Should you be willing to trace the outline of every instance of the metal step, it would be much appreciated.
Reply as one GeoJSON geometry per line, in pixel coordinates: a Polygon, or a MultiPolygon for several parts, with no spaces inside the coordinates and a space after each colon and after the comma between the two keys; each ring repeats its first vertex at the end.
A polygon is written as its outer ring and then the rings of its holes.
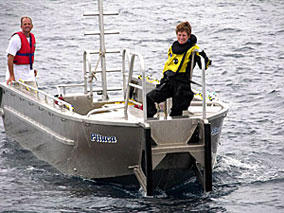
{"type": "MultiPolygon", "coordinates": [[[[87,31],[83,34],[86,35],[99,35],[102,33],[99,31],[87,31]]],[[[105,33],[103,34],[108,35],[114,34],[118,34],[121,32],[117,31],[108,30],[103,32],[105,33]]]]}
{"type": "MultiPolygon", "coordinates": [[[[108,72],[111,73],[117,73],[122,71],[118,69],[110,69],[105,71],[108,73],[108,72]]],[[[102,72],[102,70],[95,70],[97,71],[93,70],[92,73],[99,74],[103,73],[102,72]]],[[[85,72],[88,74],[84,77],[87,77],[88,79],[89,75],[89,72],[85,72]]]]}
{"type": "MultiPolygon", "coordinates": [[[[109,73],[117,72],[121,72],[121,69],[108,69],[110,70],[106,70],[106,72],[111,72],[109,73]]],[[[94,72],[97,73],[95,74],[102,73],[102,70],[98,70],[94,72]]]]}
{"type": "MultiPolygon", "coordinates": [[[[120,87],[111,87],[106,90],[108,91],[120,91],[123,89],[120,87]]],[[[93,90],[91,91],[96,92],[102,92],[103,90],[103,88],[96,87],[98,88],[93,88],[93,90]]]]}
{"type": "MultiPolygon", "coordinates": [[[[118,53],[122,52],[118,49],[108,49],[108,51],[107,49],[105,53],[118,53]]],[[[96,50],[89,50],[88,53],[91,54],[100,54],[100,51],[96,50]]]]}
{"type": "MultiPolygon", "coordinates": [[[[98,16],[101,14],[99,12],[93,11],[88,11],[86,12],[85,13],[84,11],[83,16],[98,16]]],[[[119,15],[119,13],[114,11],[111,11],[107,12],[103,12],[103,15],[119,15]]]]}

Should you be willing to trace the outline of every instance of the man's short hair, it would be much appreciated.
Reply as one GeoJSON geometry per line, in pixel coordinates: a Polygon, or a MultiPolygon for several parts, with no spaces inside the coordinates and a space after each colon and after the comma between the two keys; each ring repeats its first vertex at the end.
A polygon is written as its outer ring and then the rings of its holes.
{"type": "Polygon", "coordinates": [[[24,19],[27,18],[31,21],[31,25],[32,23],[32,19],[31,18],[27,16],[23,16],[22,18],[21,16],[21,26],[22,24],[24,19]]]}

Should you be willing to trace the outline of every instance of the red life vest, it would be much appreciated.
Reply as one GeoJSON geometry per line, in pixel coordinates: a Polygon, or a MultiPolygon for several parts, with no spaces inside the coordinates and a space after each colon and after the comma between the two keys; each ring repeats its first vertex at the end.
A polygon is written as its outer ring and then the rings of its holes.
{"type": "Polygon", "coordinates": [[[34,35],[31,32],[29,37],[30,43],[28,41],[26,37],[23,32],[18,32],[13,35],[18,34],[21,40],[21,49],[17,52],[15,57],[14,58],[14,63],[18,65],[21,64],[30,64],[30,69],[32,69],[32,65],[34,61],[35,43],[36,43],[34,35]]]}

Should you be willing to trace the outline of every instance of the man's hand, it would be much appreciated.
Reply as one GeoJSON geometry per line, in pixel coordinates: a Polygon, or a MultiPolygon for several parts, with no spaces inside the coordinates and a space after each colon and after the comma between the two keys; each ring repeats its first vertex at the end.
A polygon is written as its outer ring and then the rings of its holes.
{"type": "Polygon", "coordinates": [[[15,80],[13,66],[14,56],[10,54],[8,54],[8,67],[10,76],[8,80],[7,81],[7,85],[11,84],[13,80],[14,82],[15,80]]]}
{"type": "Polygon", "coordinates": [[[10,76],[8,80],[7,81],[7,85],[11,84],[13,82],[11,81],[15,81],[15,77],[14,76],[10,76]]]}

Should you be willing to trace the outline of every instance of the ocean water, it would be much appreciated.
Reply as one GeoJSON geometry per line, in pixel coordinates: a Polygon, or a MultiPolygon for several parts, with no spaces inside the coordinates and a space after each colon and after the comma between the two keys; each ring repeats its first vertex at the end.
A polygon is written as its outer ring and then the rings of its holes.
{"type": "MultiPolygon", "coordinates": [[[[213,61],[213,65],[207,72],[208,90],[216,92],[219,98],[229,104],[230,110],[225,120],[218,152],[217,162],[213,175],[214,183],[212,192],[204,195],[195,180],[191,180],[179,188],[167,193],[161,191],[154,197],[145,197],[140,191],[129,191],[120,186],[99,183],[92,181],[63,175],[46,163],[39,160],[6,136],[2,121],[0,125],[0,212],[173,212],[284,212],[284,52],[284,3],[280,0],[203,0],[181,1],[119,0],[115,1],[105,0],[104,5],[106,10],[119,12],[119,16],[105,19],[106,29],[118,29],[121,34],[107,36],[106,48],[128,48],[143,54],[148,75],[160,78],[163,66],[167,56],[167,49],[175,38],[175,27],[178,22],[187,20],[192,24],[193,32],[197,37],[199,46],[204,49],[213,61]]],[[[84,49],[98,49],[98,38],[94,36],[84,36],[84,31],[97,29],[98,23],[96,18],[82,17],[83,11],[97,10],[97,2],[92,0],[42,0],[38,1],[0,0],[0,80],[4,82],[6,69],[6,50],[9,38],[12,33],[20,30],[20,16],[27,15],[33,18],[34,27],[33,31],[37,39],[36,68],[39,72],[38,81],[40,88],[52,94],[55,94],[55,85],[63,83],[82,83],[82,57],[84,49]]],[[[120,60],[119,56],[111,55],[106,59],[114,66],[119,66],[120,60]]],[[[115,85],[120,83],[113,75],[108,84],[115,85]]]]}

